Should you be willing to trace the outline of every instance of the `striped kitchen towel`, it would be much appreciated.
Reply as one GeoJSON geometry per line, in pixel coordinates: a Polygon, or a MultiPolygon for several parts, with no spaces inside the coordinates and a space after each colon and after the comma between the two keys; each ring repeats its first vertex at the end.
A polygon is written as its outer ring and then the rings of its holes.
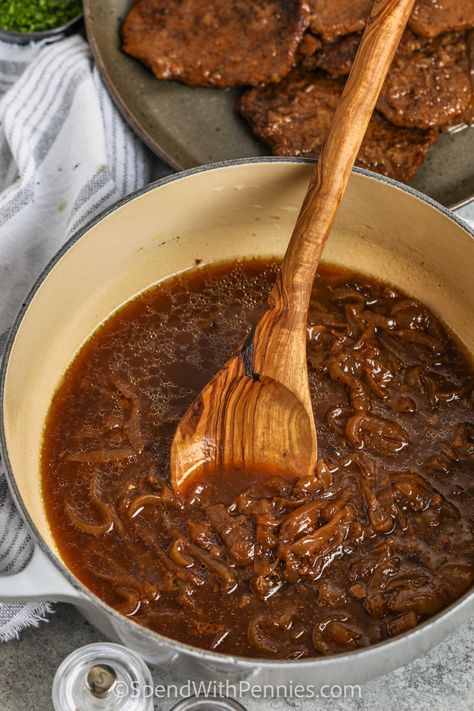
{"type": "MultiPolygon", "coordinates": [[[[151,180],[152,161],[148,152],[124,123],[110,99],[92,62],[87,43],[78,35],[51,43],[40,43],[23,46],[0,43],[0,335],[0,350],[7,330],[32,283],[53,255],[69,236],[106,207],[151,180]]],[[[0,471],[0,574],[11,574],[20,570],[32,554],[32,544],[10,498],[4,475],[0,471]]],[[[16,638],[23,627],[38,624],[50,611],[49,604],[30,603],[26,604],[0,604],[0,641],[16,638]]]]}

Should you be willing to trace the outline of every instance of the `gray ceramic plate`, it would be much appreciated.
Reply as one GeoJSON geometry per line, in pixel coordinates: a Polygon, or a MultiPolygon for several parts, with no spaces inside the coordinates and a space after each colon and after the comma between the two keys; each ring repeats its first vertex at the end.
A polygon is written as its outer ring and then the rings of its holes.
{"type": "MultiPolygon", "coordinates": [[[[84,11],[89,42],[103,77],[116,103],[128,122],[153,151],[176,169],[185,169],[212,162],[267,154],[269,149],[254,137],[246,124],[232,109],[237,92],[190,88],[175,82],[157,81],[148,70],[137,61],[121,52],[119,36],[120,24],[131,4],[130,0],[84,0],[84,11]]],[[[474,129],[468,129],[452,135],[442,135],[411,185],[447,206],[458,206],[474,198],[474,129]]]]}

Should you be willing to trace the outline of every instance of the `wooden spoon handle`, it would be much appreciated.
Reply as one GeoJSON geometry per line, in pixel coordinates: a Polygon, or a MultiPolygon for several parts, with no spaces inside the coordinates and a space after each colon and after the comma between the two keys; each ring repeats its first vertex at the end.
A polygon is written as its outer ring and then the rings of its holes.
{"type": "Polygon", "coordinates": [[[271,296],[271,302],[275,307],[278,303],[292,313],[293,328],[296,320],[303,328],[306,323],[307,311],[313,281],[323,249],[332,228],[337,210],[343,195],[383,84],[416,0],[375,0],[369,20],[350,75],[331,124],[330,132],[315,170],[282,265],[281,276],[277,281],[271,296]]]}

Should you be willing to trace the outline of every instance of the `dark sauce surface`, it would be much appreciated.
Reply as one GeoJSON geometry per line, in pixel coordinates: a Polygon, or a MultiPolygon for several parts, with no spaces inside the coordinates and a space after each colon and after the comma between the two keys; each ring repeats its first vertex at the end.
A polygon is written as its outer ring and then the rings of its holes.
{"type": "Polygon", "coordinates": [[[314,284],[308,326],[308,361],[320,456],[314,477],[291,481],[276,477],[231,475],[207,479],[177,499],[168,484],[168,452],[176,426],[188,405],[230,355],[260,313],[276,273],[276,264],[253,261],[202,268],[162,284],[124,307],[93,335],[70,367],[54,399],[46,426],[43,459],[44,500],[54,536],[67,565],[89,588],[122,613],[163,634],[197,646],[250,657],[295,658],[350,651],[406,631],[452,602],[471,586],[474,576],[474,434],[473,371],[460,347],[426,307],[391,288],[359,275],[323,269],[314,284]]]}

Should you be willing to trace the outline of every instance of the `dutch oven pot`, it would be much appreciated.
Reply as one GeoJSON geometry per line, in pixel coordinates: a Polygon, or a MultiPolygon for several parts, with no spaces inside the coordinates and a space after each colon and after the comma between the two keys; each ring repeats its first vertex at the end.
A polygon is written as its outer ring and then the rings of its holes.
{"type": "MultiPolygon", "coordinates": [[[[154,633],[127,619],[96,597],[68,570],[57,549],[43,507],[40,478],[40,456],[43,428],[51,399],[74,355],[98,325],[122,304],[156,282],[195,266],[197,259],[205,263],[257,256],[267,257],[283,255],[313,168],[308,162],[289,159],[260,159],[225,163],[172,176],[146,188],[109,210],[73,237],[50,264],[29,295],[12,330],[4,358],[2,376],[2,446],[10,489],[36,543],[34,555],[26,568],[18,575],[0,579],[0,601],[50,600],[72,602],[104,635],[139,652],[147,661],[169,667],[190,679],[249,681],[260,684],[356,684],[406,664],[438,643],[474,611],[474,592],[470,592],[441,613],[408,633],[365,649],[331,657],[293,661],[270,661],[241,658],[198,649],[154,633]]],[[[474,233],[438,204],[395,182],[358,170],[353,175],[325,253],[325,261],[384,279],[423,301],[441,317],[474,355],[474,279],[474,233]]]]}

